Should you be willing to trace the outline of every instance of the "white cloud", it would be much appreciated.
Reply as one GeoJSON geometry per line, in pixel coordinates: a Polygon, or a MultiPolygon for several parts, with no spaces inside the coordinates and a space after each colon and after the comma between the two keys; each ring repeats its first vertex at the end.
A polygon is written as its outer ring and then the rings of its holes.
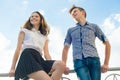
{"type": "MultiPolygon", "coordinates": [[[[49,50],[54,60],[55,59],[62,59],[62,50],[64,45],[64,41],[65,35],[62,35],[62,30],[57,26],[53,26],[52,25],[51,30],[49,37],[50,42],[49,43],[49,50]]],[[[68,56],[69,54],[68,60],[68,64],[70,67],[71,69],[73,65],[71,64],[72,62],[72,51],[71,47],[69,52],[68,56]],[[70,63],[69,64],[69,62],[70,62],[70,63]]]]}
{"type": "MultiPolygon", "coordinates": [[[[11,65],[14,52],[15,49],[14,48],[10,48],[11,42],[11,41],[6,38],[1,32],[0,34],[0,74],[3,73],[8,73],[10,69],[11,65]]],[[[0,80],[13,80],[13,77],[9,78],[10,77],[0,77],[0,80]]]]}
{"type": "Polygon", "coordinates": [[[111,66],[118,66],[116,67],[120,66],[120,64],[118,64],[120,53],[119,55],[120,49],[120,36],[119,38],[120,30],[120,25],[118,28],[113,31],[109,37],[109,38],[111,45],[111,61],[110,59],[111,63],[111,66]]]}
{"type": "Polygon", "coordinates": [[[20,10],[23,12],[27,10],[29,3],[29,1],[27,0],[23,0],[22,2],[22,6],[19,6],[20,10]]]}
{"type": "Polygon", "coordinates": [[[38,11],[43,15],[45,15],[45,11],[41,9],[41,10],[38,11]]]}
{"type": "MultiPolygon", "coordinates": [[[[110,66],[115,67],[119,67],[120,65],[119,63],[118,65],[118,62],[120,54],[119,55],[120,49],[119,50],[120,46],[120,36],[119,38],[120,30],[120,14],[112,14],[111,16],[105,19],[103,25],[103,29],[104,29],[107,36],[110,42],[111,46],[111,53],[110,62],[110,66]]],[[[102,49],[98,51],[102,52],[100,53],[105,53],[103,51],[105,50],[102,49]]],[[[103,57],[105,55],[102,55],[102,59],[103,57]]],[[[100,45],[99,48],[101,48],[100,45]]]]}
{"type": "Polygon", "coordinates": [[[113,14],[109,16],[109,17],[105,19],[103,25],[102,24],[104,31],[105,29],[105,33],[108,35],[110,35],[116,28],[120,26],[119,22],[120,24],[120,14],[113,14]]]}
{"type": "Polygon", "coordinates": [[[24,5],[28,5],[29,1],[27,0],[25,0],[22,2],[24,5]]]}
{"type": "Polygon", "coordinates": [[[51,32],[50,30],[49,41],[50,41],[49,44],[49,50],[54,60],[55,59],[61,59],[62,52],[63,44],[63,40],[64,38],[62,34],[60,29],[58,28],[60,27],[55,26],[57,27],[53,26],[50,28],[51,32]]]}
{"type": "Polygon", "coordinates": [[[0,57],[0,63],[1,67],[0,65],[0,71],[1,73],[5,73],[8,72],[8,71],[10,68],[13,55],[13,49],[8,48],[10,47],[10,42],[4,35],[0,33],[0,54],[1,52],[0,57]]]}
{"type": "Polygon", "coordinates": [[[114,19],[118,21],[119,23],[120,21],[120,14],[115,14],[115,15],[114,19]]]}
{"type": "Polygon", "coordinates": [[[0,51],[1,51],[9,46],[10,42],[4,35],[0,33],[0,51]]]}
{"type": "Polygon", "coordinates": [[[60,11],[63,13],[67,11],[67,8],[64,8],[60,11]]]}
{"type": "MultiPolygon", "coordinates": [[[[105,19],[103,24],[103,28],[107,34],[107,36],[110,42],[111,46],[111,54],[109,63],[109,67],[119,67],[120,65],[118,62],[120,60],[119,55],[120,57],[119,51],[120,53],[120,48],[119,50],[120,46],[120,36],[119,38],[120,30],[120,14],[112,14],[111,16],[105,19]]],[[[100,58],[101,62],[103,65],[105,54],[105,49],[103,48],[105,48],[101,41],[100,42],[97,38],[96,43],[97,48],[100,58]]],[[[102,80],[103,80],[110,74],[114,73],[113,70],[111,73],[109,70],[109,72],[102,74],[102,80]]],[[[120,74],[120,72],[116,71],[115,73],[118,74],[120,74]]],[[[110,76],[109,80],[111,78],[110,76]]]]}

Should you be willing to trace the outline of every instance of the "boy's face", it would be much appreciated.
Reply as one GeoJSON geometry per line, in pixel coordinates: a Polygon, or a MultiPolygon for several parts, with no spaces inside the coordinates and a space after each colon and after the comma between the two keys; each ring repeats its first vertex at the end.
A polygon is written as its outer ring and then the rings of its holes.
{"type": "Polygon", "coordinates": [[[82,13],[83,15],[83,11],[79,10],[78,8],[74,8],[71,12],[72,17],[76,20],[77,20],[81,18],[82,15],[83,17],[82,13]]]}

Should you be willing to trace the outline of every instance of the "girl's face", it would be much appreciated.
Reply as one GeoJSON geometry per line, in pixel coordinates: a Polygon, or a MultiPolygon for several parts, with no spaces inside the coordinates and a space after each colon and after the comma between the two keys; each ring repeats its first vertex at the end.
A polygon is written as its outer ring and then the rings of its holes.
{"type": "Polygon", "coordinates": [[[40,18],[39,14],[35,13],[33,13],[30,18],[30,23],[34,26],[39,26],[40,24],[40,18]]]}

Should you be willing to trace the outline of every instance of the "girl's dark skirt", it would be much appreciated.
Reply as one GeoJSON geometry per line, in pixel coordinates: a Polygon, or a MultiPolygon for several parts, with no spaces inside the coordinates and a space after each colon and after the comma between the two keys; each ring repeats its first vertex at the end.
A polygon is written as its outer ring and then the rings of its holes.
{"type": "Polygon", "coordinates": [[[55,61],[53,60],[44,60],[38,51],[34,50],[35,49],[27,48],[29,49],[25,49],[21,54],[18,64],[16,68],[15,75],[15,80],[19,80],[20,77],[22,79],[27,77],[27,75],[37,71],[42,70],[46,72],[47,73],[49,73],[51,69],[53,64],[55,61]]]}

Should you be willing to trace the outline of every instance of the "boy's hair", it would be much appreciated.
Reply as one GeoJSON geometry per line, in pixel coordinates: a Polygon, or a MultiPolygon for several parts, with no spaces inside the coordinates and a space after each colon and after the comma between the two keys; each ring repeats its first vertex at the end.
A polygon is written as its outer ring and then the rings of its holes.
{"type": "Polygon", "coordinates": [[[80,11],[84,11],[85,13],[85,18],[87,16],[86,13],[85,9],[84,9],[81,7],[80,7],[73,5],[70,9],[69,11],[70,15],[73,9],[78,8],[80,11]]]}

